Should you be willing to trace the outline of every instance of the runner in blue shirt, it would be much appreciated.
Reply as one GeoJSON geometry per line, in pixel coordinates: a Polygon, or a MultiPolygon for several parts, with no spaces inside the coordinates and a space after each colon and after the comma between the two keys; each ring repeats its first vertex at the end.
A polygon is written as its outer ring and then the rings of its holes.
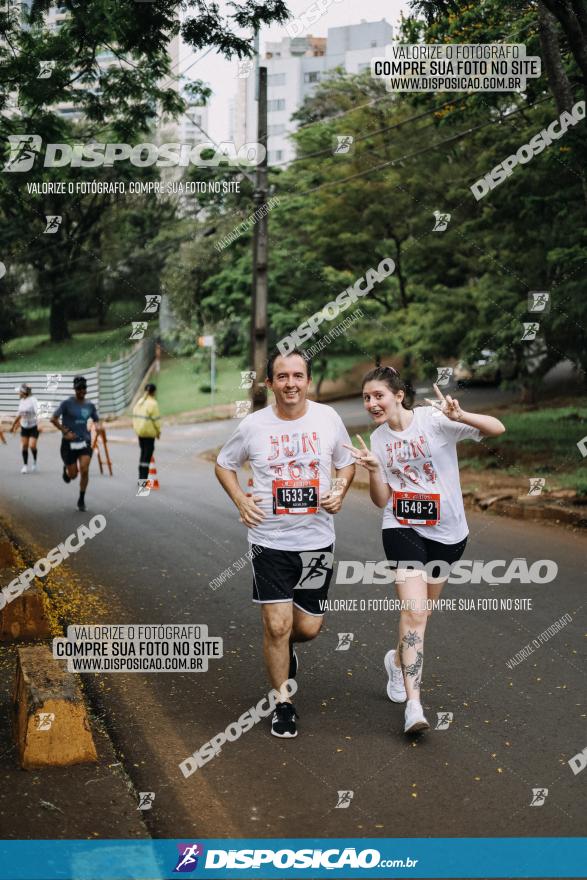
{"type": "Polygon", "coordinates": [[[73,381],[75,395],[61,402],[53,414],[51,422],[63,435],[61,446],[61,457],[64,463],[62,478],[68,484],[77,477],[79,465],[80,481],[80,491],[77,506],[79,511],[85,511],[85,494],[89,477],[89,467],[92,454],[91,437],[87,425],[88,419],[92,419],[98,431],[103,432],[96,407],[92,401],[86,401],[87,383],[84,376],[76,376],[73,381]]]}

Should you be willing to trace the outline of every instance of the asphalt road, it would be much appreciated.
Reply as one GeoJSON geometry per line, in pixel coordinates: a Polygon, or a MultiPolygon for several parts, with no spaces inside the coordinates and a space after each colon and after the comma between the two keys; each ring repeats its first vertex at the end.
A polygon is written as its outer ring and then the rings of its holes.
{"type": "MultiPolygon", "coordinates": [[[[554,559],[560,568],[556,581],[548,585],[449,586],[447,596],[532,598],[532,611],[434,613],[426,640],[423,703],[433,724],[438,713],[453,712],[453,724],[412,741],[402,735],[403,708],[387,701],[382,659],[395,637],[396,612],[329,612],[321,637],[300,649],[298,708],[300,737],[290,742],[271,738],[267,721],[260,723],[186,780],[177,764],[259,701],[268,689],[263,671],[259,611],[252,603],[249,565],[213,592],[208,583],[247,551],[246,533],[200,452],[220,444],[235,422],[167,428],[155,452],[161,489],[147,497],[135,497],[138,450],[129,431],[110,432],[114,477],[101,477],[93,461],[85,515],[75,511],[76,489],[61,482],[57,434],[42,435],[38,474],[21,476],[16,437],[0,449],[1,513],[42,552],[54,546],[99,511],[107,517],[106,529],[65,564],[91,594],[99,596],[107,609],[99,623],[199,623],[224,640],[224,656],[203,673],[86,676],[136,790],[156,792],[153,808],[144,814],[153,834],[160,837],[463,836],[571,836],[584,834],[584,790],[587,774],[574,775],[566,761],[587,746],[584,628],[586,536],[559,528],[476,514],[469,516],[471,531],[467,559],[554,559]],[[567,612],[574,621],[511,671],[505,662],[567,612]],[[533,787],[549,789],[543,807],[530,807],[533,787]],[[350,807],[337,810],[338,790],[355,792],[350,807]],[[341,631],[355,634],[349,651],[336,650],[341,631]]],[[[337,520],[337,560],[381,560],[380,515],[362,489],[351,491],[337,520]]],[[[331,588],[331,598],[385,598],[394,594],[392,586],[339,586],[331,588]]]]}

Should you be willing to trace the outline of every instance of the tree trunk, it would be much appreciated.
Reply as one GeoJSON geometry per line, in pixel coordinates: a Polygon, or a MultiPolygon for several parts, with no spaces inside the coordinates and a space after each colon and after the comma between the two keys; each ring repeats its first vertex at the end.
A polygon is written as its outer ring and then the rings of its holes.
{"type": "Polygon", "coordinates": [[[71,338],[71,335],[68,326],[67,314],[65,302],[56,293],[51,299],[50,313],[49,322],[50,338],[52,342],[61,342],[71,338]]]}
{"type": "MultiPolygon", "coordinates": [[[[542,55],[550,89],[554,97],[559,115],[564,111],[570,111],[574,103],[572,88],[562,62],[559,37],[557,29],[557,21],[555,17],[546,6],[543,0],[539,0],[538,7],[539,26],[542,55]]],[[[581,181],[582,188],[585,205],[587,206],[587,180],[582,163],[572,162],[581,181]]],[[[580,140],[580,151],[582,152],[584,138],[580,140]]]]}

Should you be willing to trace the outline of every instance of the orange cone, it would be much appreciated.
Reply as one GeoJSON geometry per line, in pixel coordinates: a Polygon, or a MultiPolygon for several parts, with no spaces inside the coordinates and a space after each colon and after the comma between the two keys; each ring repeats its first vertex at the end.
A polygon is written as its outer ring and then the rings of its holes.
{"type": "Polygon", "coordinates": [[[150,462],[149,473],[149,478],[147,482],[147,487],[154,490],[159,490],[160,488],[159,482],[157,476],[157,469],[156,469],[154,456],[153,455],[150,462]]]}

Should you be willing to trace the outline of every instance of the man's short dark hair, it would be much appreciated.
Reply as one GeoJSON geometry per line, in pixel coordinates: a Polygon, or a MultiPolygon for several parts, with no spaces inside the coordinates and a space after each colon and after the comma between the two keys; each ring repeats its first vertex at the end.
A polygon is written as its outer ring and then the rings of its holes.
{"type": "Polygon", "coordinates": [[[275,360],[279,357],[289,357],[295,355],[302,357],[306,364],[307,377],[310,379],[312,374],[311,365],[311,359],[307,354],[307,353],[297,348],[293,349],[284,356],[276,347],[269,355],[267,363],[267,370],[266,374],[268,379],[271,381],[273,380],[274,370],[273,371],[275,360]]]}
{"type": "Polygon", "coordinates": [[[87,388],[87,381],[85,377],[81,375],[76,375],[73,380],[73,389],[83,388],[87,388]]]}

